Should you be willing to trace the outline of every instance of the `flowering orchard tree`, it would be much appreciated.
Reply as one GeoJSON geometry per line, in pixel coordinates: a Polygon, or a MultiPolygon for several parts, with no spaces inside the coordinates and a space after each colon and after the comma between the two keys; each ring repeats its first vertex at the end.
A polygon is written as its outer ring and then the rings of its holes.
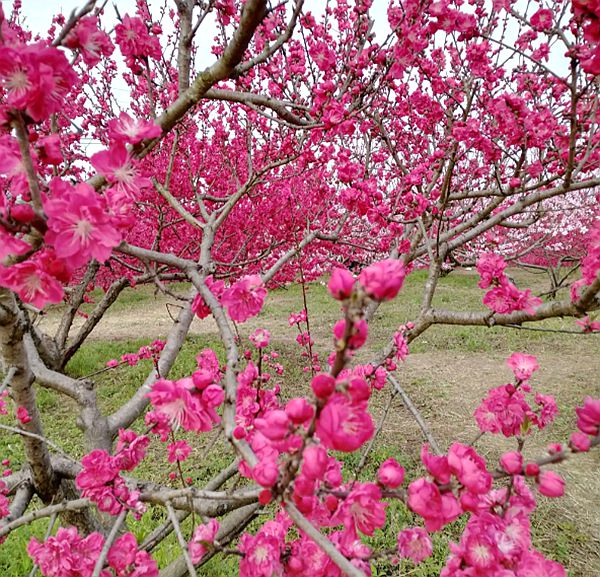
{"type": "Polygon", "coordinates": [[[0,538],[44,517],[50,520],[45,538],[31,538],[26,550],[42,575],[49,577],[173,577],[192,574],[213,555],[236,555],[241,576],[369,576],[374,558],[422,560],[432,553],[431,535],[462,516],[466,525],[441,574],[447,577],[566,575],[563,568],[534,549],[529,530],[537,493],[560,498],[565,484],[550,466],[600,443],[600,399],[585,398],[577,410],[577,432],[534,462],[524,460],[522,449],[531,430],[545,428],[558,412],[554,399],[528,384],[538,365],[535,357],[517,352],[508,359],[515,381],[490,390],[473,415],[482,433],[507,437],[507,448],[498,464],[486,462],[473,446],[455,442],[441,449],[414,406],[413,411],[428,440],[420,455],[428,474],[406,483],[404,470],[394,458],[383,462],[372,480],[349,482],[338,454],[369,450],[375,429],[368,400],[384,387],[400,387],[394,373],[412,341],[433,325],[520,325],[554,317],[577,317],[584,332],[600,329],[588,313],[599,307],[600,269],[598,86],[594,76],[600,73],[600,8],[590,1],[515,4],[509,0],[431,1],[391,0],[385,14],[368,0],[332,0],[326,3],[211,0],[138,1],[132,13],[111,15],[106,4],[91,0],[69,16],[56,15],[44,36],[34,36],[23,27],[17,1],[12,14],[0,14],[0,332],[3,379],[0,409],[17,420],[2,431],[18,435],[24,450],[23,468],[5,472],[0,497],[0,538]],[[150,282],[168,294],[176,280],[193,285],[168,336],[118,360],[106,359],[108,368],[153,358],[153,368],[131,397],[109,415],[99,407],[93,376],[75,380],[64,369],[126,287],[150,282]],[[308,359],[305,393],[284,402],[265,369],[278,371],[265,328],[250,335],[255,351],[239,353],[241,324],[260,313],[270,287],[300,278],[303,283],[330,271],[329,292],[343,312],[333,328],[331,356],[321,360],[314,352],[307,309],[291,316],[308,359]],[[231,464],[204,486],[155,484],[137,473],[153,437],[165,443],[168,462],[180,468],[191,452],[183,431],[200,436],[218,430],[235,454],[231,464]],[[542,248],[553,251],[550,260],[585,249],[580,275],[567,299],[545,302],[508,279],[505,259],[522,259],[542,248]],[[379,303],[395,298],[412,268],[429,268],[419,314],[389,337],[389,345],[368,364],[355,362],[379,303]],[[85,441],[81,460],[65,453],[45,435],[35,394],[41,386],[71,400],[85,441]],[[432,306],[441,271],[449,263],[473,260],[481,277],[482,308],[464,313],[432,306]],[[198,350],[196,369],[182,379],[169,379],[194,317],[213,317],[226,355],[198,350]],[[394,551],[374,550],[364,538],[387,526],[386,507],[397,500],[420,520],[399,532],[394,551]],[[140,542],[128,528],[128,521],[144,517],[147,506],[163,507],[167,516],[140,542]],[[181,557],[159,571],[151,551],[173,532],[181,548],[181,557]],[[62,316],[55,334],[44,334],[34,320],[46,306],[59,304],[62,316]],[[105,290],[80,326],[74,323],[94,286],[105,290]],[[201,56],[198,37],[214,37],[210,56],[201,56]],[[129,92],[124,110],[114,98],[114,87],[129,92]],[[364,265],[357,279],[341,262],[364,265]],[[249,533],[245,528],[261,509],[265,514],[249,533]],[[90,138],[100,144],[92,155],[85,150],[90,138]]]}

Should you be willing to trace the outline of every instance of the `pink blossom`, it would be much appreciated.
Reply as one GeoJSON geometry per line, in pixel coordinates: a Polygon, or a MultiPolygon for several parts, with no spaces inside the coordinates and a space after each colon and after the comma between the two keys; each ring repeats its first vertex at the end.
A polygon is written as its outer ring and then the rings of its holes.
{"type": "Polygon", "coordinates": [[[377,476],[379,482],[386,487],[394,489],[400,486],[404,480],[405,470],[395,459],[391,458],[383,462],[378,469],[377,476]]]}
{"type": "Polygon", "coordinates": [[[401,557],[411,559],[413,563],[418,564],[431,555],[433,551],[431,539],[426,531],[421,528],[417,527],[403,530],[398,534],[397,542],[398,552],[401,557]]]}
{"type": "Polygon", "coordinates": [[[16,411],[16,416],[19,422],[24,425],[28,423],[32,420],[25,406],[19,406],[16,411]]]}
{"type": "Polygon", "coordinates": [[[116,571],[118,577],[158,577],[158,568],[156,563],[146,551],[138,550],[137,540],[132,533],[126,533],[115,541],[113,545],[110,549],[107,556],[107,561],[110,567],[116,571]]]}
{"type": "Polygon", "coordinates": [[[328,285],[328,290],[335,300],[344,300],[350,297],[355,283],[355,278],[347,269],[341,268],[335,268],[332,273],[328,285]]]}
{"type": "Polygon", "coordinates": [[[450,492],[442,494],[435,484],[423,478],[420,478],[410,484],[408,488],[408,504],[410,509],[422,517],[425,521],[425,526],[428,531],[436,531],[457,518],[463,512],[455,496],[450,492]]]}
{"type": "Polygon", "coordinates": [[[395,332],[394,335],[395,355],[397,359],[404,361],[407,357],[409,353],[408,344],[407,340],[403,332],[395,332]]]}
{"type": "Polygon", "coordinates": [[[567,577],[566,572],[562,565],[554,561],[545,559],[538,551],[531,551],[524,554],[520,561],[517,573],[518,577],[567,577]]]}
{"type": "Polygon", "coordinates": [[[138,17],[131,17],[126,14],[123,18],[121,23],[115,26],[116,41],[122,53],[126,58],[130,67],[133,59],[137,58],[150,57],[156,59],[161,59],[161,48],[159,40],[156,36],[150,34],[146,25],[142,19],[138,17]]]}
{"type": "Polygon", "coordinates": [[[220,526],[219,522],[215,519],[211,519],[208,523],[197,526],[194,531],[192,538],[188,545],[189,552],[192,563],[196,564],[200,562],[209,549],[209,548],[214,542],[220,526]]]}
{"type": "Polygon", "coordinates": [[[560,497],[564,495],[564,490],[565,482],[560,476],[552,471],[545,470],[539,473],[537,480],[537,487],[540,493],[548,497],[560,497]]]}
{"type": "Polygon", "coordinates": [[[100,533],[94,532],[83,538],[79,537],[76,527],[59,527],[56,535],[48,538],[45,542],[41,543],[34,538],[30,540],[27,548],[28,554],[46,577],[60,577],[91,576],[104,543],[104,538],[100,533]]]}
{"type": "Polygon", "coordinates": [[[582,327],[583,332],[585,333],[600,332],[600,321],[592,321],[589,316],[585,316],[580,320],[576,320],[576,324],[582,327]]]}
{"type": "Polygon", "coordinates": [[[264,436],[271,440],[276,441],[284,439],[290,433],[290,421],[288,416],[284,410],[273,410],[268,412],[262,418],[256,418],[254,422],[256,429],[260,431],[264,436]]]}
{"type": "Polygon", "coordinates": [[[453,443],[448,452],[448,463],[451,471],[457,477],[461,484],[475,494],[482,494],[486,493],[490,490],[492,483],[492,476],[487,470],[485,460],[471,447],[458,443],[453,443]]]}
{"type": "Polygon", "coordinates": [[[52,165],[57,165],[63,162],[63,157],[60,146],[60,135],[55,134],[39,139],[36,144],[37,146],[38,157],[41,162],[52,165]]]}
{"type": "Polygon", "coordinates": [[[128,143],[134,145],[138,144],[144,140],[156,138],[161,135],[162,130],[153,120],[133,119],[125,112],[121,112],[118,118],[113,119],[108,122],[109,138],[114,141],[128,143]]]}
{"type": "Polygon", "coordinates": [[[54,196],[43,205],[48,218],[48,230],[44,239],[53,246],[58,257],[66,261],[71,268],[78,268],[93,258],[104,263],[111,255],[112,249],[121,242],[121,234],[114,226],[108,214],[104,200],[89,185],[82,183],[75,188],[55,178],[50,187],[54,196]]]}
{"type": "Polygon", "coordinates": [[[585,398],[583,407],[576,407],[577,421],[577,427],[584,433],[595,436],[600,432],[600,399],[593,399],[589,396],[585,398]]]}
{"type": "Polygon", "coordinates": [[[507,314],[516,311],[524,311],[532,314],[535,310],[542,302],[538,297],[532,297],[530,288],[520,292],[511,282],[507,281],[500,286],[494,288],[484,295],[483,302],[486,306],[496,313],[501,314],[507,314]]]}
{"type": "Polygon", "coordinates": [[[353,452],[370,439],[374,431],[373,423],[370,414],[366,411],[366,402],[354,403],[343,394],[335,393],[327,402],[320,414],[317,423],[316,432],[325,447],[345,452],[353,452]]]}
{"type": "Polygon", "coordinates": [[[265,329],[259,328],[249,337],[255,346],[260,349],[265,348],[269,345],[270,337],[271,336],[269,331],[265,329]]]}
{"type": "Polygon", "coordinates": [[[352,527],[355,531],[359,531],[366,535],[373,535],[375,529],[383,527],[386,521],[385,508],[388,504],[381,501],[381,491],[379,487],[372,483],[356,483],[353,488],[342,503],[334,517],[334,521],[338,523],[342,523],[347,527],[352,527]]]}
{"type": "Polygon", "coordinates": [[[172,443],[167,446],[168,454],[168,463],[182,462],[186,460],[189,456],[192,450],[192,449],[186,441],[182,440],[179,440],[172,443]]]}
{"type": "Polygon", "coordinates": [[[531,421],[541,429],[553,422],[558,412],[558,408],[554,397],[548,395],[544,395],[540,393],[536,393],[535,398],[535,403],[540,407],[539,412],[529,415],[531,421]]]}
{"type": "Polygon", "coordinates": [[[425,442],[421,448],[421,452],[420,456],[423,464],[431,476],[432,475],[440,484],[446,484],[450,482],[451,472],[447,456],[430,455],[429,450],[429,445],[425,442]]]}
{"type": "Polygon", "coordinates": [[[114,47],[108,35],[99,28],[99,19],[95,16],[89,16],[80,19],[74,28],[70,31],[65,40],[64,44],[69,48],[80,51],[84,61],[88,66],[93,66],[99,62],[102,56],[108,57],[112,54],[114,47]]]}
{"type": "Polygon", "coordinates": [[[150,440],[146,435],[137,435],[133,430],[128,430],[120,429],[118,435],[118,441],[116,447],[116,453],[114,457],[116,466],[121,470],[131,471],[141,463],[145,456],[150,440]]]}
{"type": "MultiPolygon", "coordinates": [[[[147,395],[156,409],[165,414],[174,428],[181,426],[188,431],[202,432],[211,430],[212,424],[218,422],[219,418],[211,405],[205,402],[204,398],[194,393],[195,388],[191,377],[177,381],[170,381],[163,379],[158,380],[153,386],[151,392],[147,395]]],[[[221,402],[223,398],[221,389],[221,402]]]]}
{"type": "Polygon", "coordinates": [[[391,300],[396,296],[402,287],[406,275],[406,271],[402,262],[398,260],[391,259],[387,259],[375,263],[364,269],[359,276],[359,281],[369,296],[375,300],[380,301],[391,300]]]}
{"type": "Polygon", "coordinates": [[[531,412],[531,409],[520,392],[516,391],[511,394],[502,386],[490,390],[486,398],[476,410],[474,414],[476,420],[479,427],[482,432],[502,433],[507,437],[518,435],[521,431],[521,427],[525,421],[527,414],[531,412]]]}
{"type": "Polygon", "coordinates": [[[31,245],[24,241],[6,232],[0,224],[0,261],[10,255],[19,255],[24,254],[30,250],[31,250],[31,245]]]}
{"type": "Polygon", "coordinates": [[[224,291],[221,300],[222,304],[227,307],[228,312],[231,319],[237,322],[244,322],[249,318],[258,315],[263,305],[267,292],[259,275],[250,275],[244,277],[229,288],[224,291]]]}
{"type": "Polygon", "coordinates": [[[493,284],[499,282],[504,276],[504,271],[506,267],[506,263],[502,256],[492,253],[484,253],[479,256],[477,263],[477,270],[480,275],[480,279],[478,286],[483,289],[487,288],[493,284]]]}
{"type": "Polygon", "coordinates": [[[533,28],[537,31],[543,31],[551,29],[553,24],[553,20],[552,11],[549,9],[540,9],[532,15],[530,21],[533,28]]]}
{"type": "Polygon", "coordinates": [[[0,79],[3,83],[6,93],[5,101],[8,106],[24,111],[36,122],[40,122],[48,118],[52,114],[60,111],[67,94],[76,83],[77,79],[63,52],[54,47],[48,46],[43,43],[21,45],[14,48],[4,45],[0,53],[0,79]]]}
{"type": "Polygon", "coordinates": [[[244,533],[240,539],[238,548],[244,555],[239,564],[239,577],[272,577],[282,573],[282,567],[280,557],[281,553],[284,549],[282,539],[275,535],[265,533],[264,528],[255,536],[244,533]]]}
{"type": "Polygon", "coordinates": [[[122,142],[116,142],[107,150],[101,151],[91,156],[90,161],[96,170],[103,175],[114,188],[115,192],[122,195],[124,199],[131,200],[136,196],[141,189],[151,186],[150,180],[140,176],[125,146],[122,142]]]}
{"type": "Polygon", "coordinates": [[[528,381],[534,372],[539,369],[539,365],[535,356],[516,352],[507,359],[506,363],[512,370],[515,376],[518,381],[528,381]]]}
{"type": "Polygon", "coordinates": [[[29,303],[40,309],[50,303],[58,303],[62,301],[64,295],[62,286],[54,276],[48,272],[42,259],[38,258],[35,260],[30,260],[15,264],[7,268],[0,266],[0,285],[10,289],[17,293],[24,302],[29,303]]]}

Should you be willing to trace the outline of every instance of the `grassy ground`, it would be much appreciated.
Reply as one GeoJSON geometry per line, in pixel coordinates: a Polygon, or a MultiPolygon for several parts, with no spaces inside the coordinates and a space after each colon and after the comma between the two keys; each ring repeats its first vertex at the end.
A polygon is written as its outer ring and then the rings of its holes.
{"type": "MultiPolygon", "coordinates": [[[[566,439],[575,426],[573,409],[587,394],[600,396],[598,337],[502,328],[454,327],[433,327],[411,346],[411,356],[398,370],[398,377],[428,421],[441,444],[446,447],[454,440],[469,442],[477,433],[472,413],[488,388],[509,382],[511,374],[503,362],[514,350],[538,355],[541,369],[532,382],[536,390],[556,397],[562,412],[553,426],[528,440],[527,455],[537,456],[550,441],[566,439]]],[[[600,458],[597,453],[584,455],[559,468],[567,480],[567,497],[556,502],[541,497],[533,528],[535,545],[553,558],[565,563],[571,577],[600,576],[600,458]]],[[[109,359],[134,350],[158,337],[164,337],[177,311],[177,301],[154,293],[148,286],[126,291],[68,366],[69,373],[79,378],[101,369],[109,359]]],[[[301,287],[295,286],[270,293],[262,314],[239,329],[244,339],[259,325],[272,332],[272,346],[285,368],[281,396],[290,397],[306,390],[307,380],[295,332],[287,324],[288,314],[302,309],[301,287]]],[[[417,460],[422,435],[399,399],[393,399],[390,411],[360,477],[369,478],[380,462],[392,455],[407,467],[412,478],[422,473],[417,460]]],[[[416,317],[425,275],[419,270],[410,276],[399,298],[381,307],[370,329],[369,342],[359,357],[366,361],[381,348],[398,325],[416,317]]],[[[47,436],[75,457],[82,455],[81,436],[75,425],[76,415],[70,402],[44,390],[37,391],[47,436]]],[[[103,411],[111,412],[132,394],[151,368],[148,360],[135,367],[123,367],[95,376],[103,411]]],[[[339,310],[319,282],[309,286],[308,305],[316,349],[324,359],[331,349],[331,326],[339,317],[339,310]]],[[[482,293],[476,286],[477,277],[468,271],[450,275],[441,281],[434,305],[454,310],[480,310],[482,293]]],[[[200,484],[229,463],[229,450],[211,434],[192,439],[194,455],[185,465],[185,473],[200,484]]],[[[24,575],[31,566],[24,550],[30,535],[43,536],[48,522],[42,521],[28,530],[10,536],[0,551],[0,575],[24,575]]],[[[191,333],[172,375],[189,374],[199,350],[209,347],[222,354],[214,324],[209,320],[194,321],[191,333]]],[[[459,534],[463,521],[458,521],[436,537],[434,557],[416,569],[408,565],[399,571],[383,561],[375,566],[375,576],[407,574],[423,577],[438,575],[447,554],[447,538],[459,534]]],[[[371,539],[377,545],[393,546],[396,530],[414,520],[404,506],[394,504],[388,508],[388,525],[371,539]]],[[[156,463],[166,463],[164,446],[155,442],[138,474],[169,484],[168,467],[156,467],[156,463]]],[[[19,440],[4,433],[0,437],[0,455],[11,459],[15,470],[23,460],[19,440]]],[[[205,567],[200,574],[221,577],[235,576],[235,560],[217,559],[205,567]]],[[[514,448],[504,440],[487,436],[477,446],[488,459],[496,459],[500,452],[514,448]]],[[[162,519],[160,510],[152,510],[130,528],[141,538],[162,519]]],[[[162,567],[178,555],[177,544],[170,538],[155,554],[162,567]]],[[[516,272],[518,286],[530,286],[541,293],[545,288],[542,277],[516,272]]],[[[390,394],[385,389],[371,401],[375,418],[380,419],[390,394]]],[[[574,329],[572,319],[555,319],[535,326],[548,329],[574,329]]],[[[52,311],[39,322],[46,330],[56,326],[59,311],[52,311]]],[[[350,473],[360,456],[347,456],[345,468],[350,473]]],[[[181,285],[176,289],[184,295],[188,287],[181,285]]]]}

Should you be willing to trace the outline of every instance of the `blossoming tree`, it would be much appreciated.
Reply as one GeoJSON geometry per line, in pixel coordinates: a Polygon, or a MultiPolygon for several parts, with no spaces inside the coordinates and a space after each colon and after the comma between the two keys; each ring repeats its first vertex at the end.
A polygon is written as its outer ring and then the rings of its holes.
{"type": "Polygon", "coordinates": [[[360,451],[375,435],[368,399],[384,386],[400,387],[394,373],[412,341],[434,325],[520,325],[558,316],[577,317],[585,332],[600,328],[587,314],[597,308],[600,285],[600,222],[597,218],[598,150],[596,74],[600,73],[600,10],[585,2],[518,5],[509,1],[389,1],[386,24],[377,23],[371,0],[339,0],[313,6],[301,0],[271,4],[264,0],[175,0],[151,8],[142,0],[131,14],[118,14],[111,30],[108,5],[89,0],[79,11],[54,17],[46,36],[34,36],[20,25],[19,2],[11,15],[0,12],[0,337],[3,378],[0,412],[14,411],[16,426],[3,428],[20,436],[26,458],[22,469],[6,473],[0,496],[0,538],[42,517],[50,520],[45,539],[31,539],[26,550],[44,577],[154,577],[160,573],[151,551],[173,531],[181,547],[181,557],[160,571],[161,577],[192,575],[213,555],[237,555],[240,575],[369,576],[371,560],[383,555],[420,562],[432,552],[430,535],[461,516],[467,523],[443,570],[443,576],[561,576],[565,569],[532,548],[529,518],[535,507],[534,491],[554,498],[564,494],[564,482],[549,466],[600,443],[600,399],[587,398],[577,410],[577,432],[536,461],[526,462],[521,451],[528,431],[548,425],[557,413],[555,400],[530,386],[537,359],[519,352],[508,359],[515,381],[489,391],[474,415],[481,432],[517,440],[496,465],[486,462],[473,446],[453,442],[445,451],[431,438],[420,453],[427,475],[405,484],[405,471],[394,458],[381,463],[375,479],[347,482],[338,454],[360,451]],[[167,337],[122,358],[123,364],[153,358],[153,368],[132,396],[110,415],[100,409],[93,378],[71,378],[65,368],[126,287],[151,282],[167,294],[176,280],[193,284],[167,337]],[[238,325],[259,314],[271,285],[319,277],[331,271],[328,289],[343,311],[334,327],[332,352],[327,360],[315,356],[306,309],[293,316],[309,361],[305,394],[284,402],[261,368],[270,335],[264,328],[250,335],[256,352],[240,355],[238,325]],[[167,445],[168,462],[178,465],[190,457],[190,445],[178,436],[182,430],[199,435],[218,429],[235,454],[231,464],[203,487],[158,485],[135,474],[154,436],[167,445]],[[547,302],[516,286],[506,274],[507,259],[522,258],[568,224],[564,251],[579,243],[587,250],[569,298],[547,302]],[[379,303],[395,298],[412,268],[428,268],[420,313],[390,336],[388,346],[368,364],[355,362],[379,303]],[[83,459],[64,454],[44,433],[35,388],[46,387],[72,400],[84,438],[83,459]],[[431,305],[445,264],[472,260],[481,276],[482,308],[465,313],[431,305]],[[214,318],[226,356],[199,350],[195,370],[181,379],[169,378],[195,316],[214,318]],[[364,539],[386,525],[386,508],[392,500],[403,503],[422,521],[399,532],[395,551],[375,551],[364,539]],[[128,519],[143,517],[149,504],[165,508],[167,518],[140,542],[127,528],[128,519]],[[41,309],[58,303],[62,316],[55,334],[44,334],[34,322],[41,309]],[[80,327],[73,323],[94,286],[105,290],[80,327]],[[207,32],[214,37],[210,64],[202,69],[197,38],[207,32]],[[122,111],[112,92],[123,81],[130,96],[122,111]],[[244,531],[260,509],[272,515],[251,532],[244,531]],[[357,277],[338,263],[351,261],[366,265],[357,277]],[[100,150],[86,154],[89,137],[100,143],[100,150]],[[193,526],[187,538],[181,524],[191,517],[193,526]],[[244,481],[222,489],[236,474],[244,481]]]}

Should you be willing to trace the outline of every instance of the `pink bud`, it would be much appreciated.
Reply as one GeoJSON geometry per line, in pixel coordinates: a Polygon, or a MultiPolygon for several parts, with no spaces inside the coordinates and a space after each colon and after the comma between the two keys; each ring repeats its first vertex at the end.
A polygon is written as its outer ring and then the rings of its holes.
{"type": "Polygon", "coordinates": [[[319,445],[310,445],[304,450],[303,454],[302,473],[312,479],[322,479],[327,469],[329,459],[325,448],[319,445]]]}
{"type": "Polygon", "coordinates": [[[224,400],[225,395],[223,390],[220,386],[215,384],[211,384],[203,390],[202,395],[202,400],[207,406],[212,407],[216,407],[222,404],[224,400]]]}
{"type": "Polygon", "coordinates": [[[359,276],[359,281],[369,296],[375,300],[380,301],[391,300],[397,295],[403,284],[406,273],[404,266],[399,260],[391,259],[387,259],[382,261],[375,263],[364,269],[359,276]]]}
{"type": "Polygon", "coordinates": [[[311,496],[314,494],[315,486],[315,479],[310,479],[303,475],[299,475],[294,482],[294,491],[296,495],[305,496],[311,496]]]}
{"type": "Polygon", "coordinates": [[[264,506],[268,505],[271,502],[272,498],[272,494],[270,490],[266,489],[264,489],[264,490],[260,492],[258,499],[259,503],[264,506]]]}
{"type": "Polygon", "coordinates": [[[274,441],[279,441],[284,439],[289,432],[290,421],[286,413],[282,410],[273,410],[268,413],[262,418],[255,419],[255,427],[267,438],[274,441]]]}
{"type": "Polygon", "coordinates": [[[539,466],[535,463],[528,463],[525,467],[525,475],[531,477],[535,477],[538,475],[540,471],[539,466]]]}
{"type": "Polygon", "coordinates": [[[383,485],[392,489],[399,487],[404,481],[405,470],[395,459],[391,458],[381,464],[378,470],[377,476],[380,483],[383,485]]]}
{"type": "Polygon", "coordinates": [[[551,471],[543,471],[539,474],[538,481],[538,489],[541,494],[550,497],[560,497],[564,495],[564,490],[565,482],[559,475],[551,471]]]}
{"type": "Polygon", "coordinates": [[[241,426],[236,426],[233,431],[233,436],[234,438],[239,440],[245,438],[247,433],[245,429],[241,426]]]}
{"type": "Polygon", "coordinates": [[[328,495],[325,500],[325,504],[328,510],[332,512],[333,512],[337,509],[338,503],[338,499],[333,495],[328,495]]]}
{"type": "Polygon", "coordinates": [[[522,470],[523,462],[522,453],[514,451],[516,452],[510,452],[504,453],[500,459],[500,464],[504,471],[512,475],[516,474],[520,474],[522,470]]]}
{"type": "Polygon", "coordinates": [[[285,411],[292,422],[297,425],[304,423],[312,418],[314,414],[314,408],[305,398],[293,398],[286,404],[285,411]]]}
{"type": "Polygon", "coordinates": [[[578,452],[586,452],[590,449],[591,445],[591,440],[589,436],[583,433],[579,432],[573,432],[570,438],[570,445],[572,449],[578,452]]]}
{"type": "Polygon", "coordinates": [[[200,390],[205,389],[209,385],[214,382],[214,378],[212,373],[205,369],[201,369],[196,371],[192,375],[192,380],[195,387],[200,390]]]}
{"type": "Polygon", "coordinates": [[[335,268],[332,273],[328,286],[328,290],[335,300],[344,300],[350,297],[355,281],[353,275],[347,270],[343,268],[335,268]]]}
{"type": "Polygon", "coordinates": [[[320,399],[326,399],[334,392],[335,388],[335,379],[331,375],[327,374],[318,374],[312,379],[311,386],[316,397],[320,399]]]}
{"type": "Polygon", "coordinates": [[[263,460],[256,465],[252,471],[253,478],[261,487],[270,488],[276,484],[279,474],[277,463],[269,460],[263,460]]]}

